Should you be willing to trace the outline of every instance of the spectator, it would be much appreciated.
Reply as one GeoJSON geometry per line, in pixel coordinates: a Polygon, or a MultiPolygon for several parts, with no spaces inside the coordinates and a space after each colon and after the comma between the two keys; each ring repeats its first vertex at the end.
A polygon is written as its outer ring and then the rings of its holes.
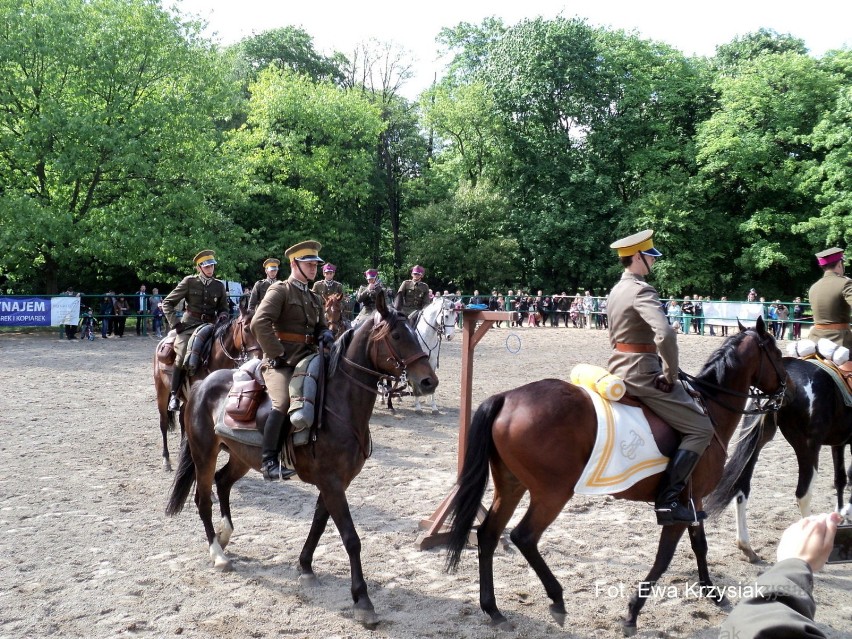
{"type": "Polygon", "coordinates": [[[682,308],[678,302],[671,297],[667,305],[666,313],[669,323],[673,328],[676,333],[680,331],[682,319],[682,308]]]}
{"type": "MultiPolygon", "coordinates": [[[[75,340],[76,333],[78,328],[78,324],[64,324],[64,330],[67,340],[75,340]]],[[[74,297],[72,296],[80,297],[80,293],[75,293],[72,287],[70,285],[65,292],[64,295],[74,297]]],[[[82,307],[81,309],[81,316],[82,314],[82,307]]]]}
{"type": "Polygon", "coordinates": [[[114,322],[113,331],[116,336],[123,338],[127,318],[130,308],[129,304],[123,295],[119,295],[115,301],[113,307],[114,322]]]}
{"type": "MultiPolygon", "coordinates": [[[[726,337],[728,336],[728,327],[726,324],[722,324],[721,327],[721,336],[726,337]]],[[[721,302],[727,302],[728,300],[727,296],[722,296],[720,299],[721,302]]]]}
{"type": "Polygon", "coordinates": [[[701,296],[695,296],[693,305],[694,313],[693,324],[694,332],[700,335],[704,335],[704,316],[703,305],[701,296]]]}
{"type": "Polygon", "coordinates": [[[608,329],[608,297],[602,297],[599,302],[599,318],[602,329],[608,329]]]}
{"type": "Polygon", "coordinates": [[[794,299],[793,316],[793,323],[792,327],[793,331],[793,339],[797,340],[801,339],[801,330],[802,320],[804,317],[804,307],[799,296],[794,299]]]}
{"type": "Polygon", "coordinates": [[[694,305],[689,295],[685,295],[681,304],[682,316],[682,330],[684,334],[688,334],[691,332],[694,315],[694,305]]]}
{"type": "Polygon", "coordinates": [[[751,288],[747,295],[747,301],[750,302],[756,302],[757,300],[757,296],[756,289],[752,288],[751,288]]]}
{"type": "Polygon", "coordinates": [[[136,311],[136,335],[139,336],[146,332],[146,316],[150,313],[149,300],[150,302],[146,287],[143,283],[136,293],[136,298],[134,302],[134,307],[136,311]]]}
{"type": "Polygon", "coordinates": [[[113,309],[114,305],[113,291],[109,291],[102,299],[100,304],[101,326],[101,330],[102,338],[107,338],[112,332],[113,309]]]}
{"type": "Polygon", "coordinates": [[[590,291],[586,290],[584,293],[583,304],[584,325],[586,329],[592,329],[593,315],[595,311],[595,302],[591,295],[590,291]]]}
{"type": "Polygon", "coordinates": [[[786,325],[789,318],[789,310],[786,305],[781,303],[780,300],[776,300],[776,316],[777,320],[775,337],[779,340],[784,338],[784,334],[786,329],[786,325]]]}
{"type": "Polygon", "coordinates": [[[573,325],[576,328],[582,328],[583,322],[583,306],[582,299],[578,293],[571,302],[569,314],[573,325]]]}

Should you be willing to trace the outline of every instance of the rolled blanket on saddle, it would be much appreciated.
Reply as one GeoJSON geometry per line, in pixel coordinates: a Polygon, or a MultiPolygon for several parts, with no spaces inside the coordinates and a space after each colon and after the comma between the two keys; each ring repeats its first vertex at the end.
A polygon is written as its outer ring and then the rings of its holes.
{"type": "Polygon", "coordinates": [[[572,370],[570,374],[570,380],[573,384],[590,389],[597,393],[601,396],[611,401],[618,401],[625,395],[626,389],[625,385],[622,379],[611,374],[605,369],[601,367],[589,364],[578,364],[572,370]]]}
{"type": "Polygon", "coordinates": [[[849,359],[850,353],[849,349],[842,346],[839,346],[830,340],[823,338],[816,343],[808,339],[804,339],[794,342],[790,342],[787,346],[788,355],[792,357],[805,358],[817,354],[824,359],[833,363],[839,367],[846,363],[849,359]]]}

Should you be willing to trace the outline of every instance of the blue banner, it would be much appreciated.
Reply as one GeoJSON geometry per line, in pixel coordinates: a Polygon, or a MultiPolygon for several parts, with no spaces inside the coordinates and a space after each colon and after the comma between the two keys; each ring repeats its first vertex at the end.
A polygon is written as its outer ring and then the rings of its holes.
{"type": "Polygon", "coordinates": [[[76,296],[64,296],[62,297],[49,298],[33,297],[29,298],[19,297],[0,297],[0,326],[58,326],[64,324],[75,324],[79,323],[80,298],[76,296]]]}

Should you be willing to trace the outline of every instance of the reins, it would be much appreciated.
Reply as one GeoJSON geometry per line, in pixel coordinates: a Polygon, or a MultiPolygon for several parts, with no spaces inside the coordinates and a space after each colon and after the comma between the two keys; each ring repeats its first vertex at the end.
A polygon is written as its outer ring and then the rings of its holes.
{"type": "Polygon", "coordinates": [[[220,347],[224,355],[233,362],[240,364],[247,361],[250,353],[262,350],[259,345],[249,348],[245,348],[245,341],[243,338],[243,332],[245,329],[245,319],[241,316],[236,322],[234,326],[235,330],[234,341],[234,345],[239,351],[238,356],[232,356],[229,352],[224,340],[224,335],[225,331],[219,332],[218,340],[220,347]]]}

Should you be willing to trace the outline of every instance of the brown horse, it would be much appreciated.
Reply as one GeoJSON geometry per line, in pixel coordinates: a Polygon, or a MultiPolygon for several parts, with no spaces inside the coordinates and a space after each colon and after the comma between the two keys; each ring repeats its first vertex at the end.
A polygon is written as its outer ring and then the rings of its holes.
{"type": "MultiPolygon", "coordinates": [[[[252,357],[260,357],[262,352],[249,327],[254,311],[246,311],[241,307],[238,316],[216,327],[214,334],[209,356],[204,364],[193,377],[185,380],[183,388],[187,388],[194,382],[204,378],[212,372],[217,370],[235,368],[252,357]]],[[[168,447],[168,432],[176,429],[175,416],[167,410],[171,385],[173,366],[161,363],[155,353],[154,360],[153,375],[159,415],[159,422],[163,444],[163,469],[168,472],[172,471],[168,447]]],[[[177,420],[180,422],[182,438],[184,433],[183,406],[177,420]]]]}
{"type": "MultiPolygon", "coordinates": [[[[454,516],[449,542],[448,569],[457,567],[488,482],[489,462],[494,483],[493,503],[477,532],[479,551],[480,604],[494,624],[506,629],[512,627],[496,606],[493,579],[493,555],[501,534],[525,492],[530,491],[530,507],[510,537],[537,574],[552,602],[550,612],[561,626],[566,617],[562,588],[536,547],[544,530],[551,524],[574,493],[574,487],[588,461],[596,439],[597,420],[592,402],[584,390],[562,380],[546,379],[489,397],[476,411],[471,424],[463,466],[458,479],[458,491],[450,508],[454,516]]],[[[778,348],[760,318],[754,328],[730,337],[710,358],[697,378],[688,378],[701,393],[717,433],[692,475],[691,488],[697,511],[702,509],[702,498],[710,493],[721,477],[726,455],[726,449],[748,398],[763,400],[763,411],[776,410],[786,389],[787,378],[778,348]],[[748,392],[751,386],[761,390],[748,392]]],[[[627,618],[622,622],[625,637],[636,633],[636,621],[651,588],[668,567],[686,525],[663,526],[654,565],[629,602],[627,618]]],[[[706,562],[707,546],[703,523],[689,527],[690,542],[697,559],[701,592],[720,604],[727,603],[712,584],[706,562]]],[[[613,496],[634,501],[654,502],[662,474],[656,474],[613,496]]]]}
{"type": "Polygon", "coordinates": [[[325,298],[324,307],[325,320],[328,327],[332,332],[335,338],[339,337],[343,332],[349,328],[348,323],[343,318],[343,293],[332,293],[325,298]]]}
{"type": "MultiPolygon", "coordinates": [[[[369,424],[377,392],[377,382],[405,376],[424,393],[432,393],[438,383],[427,356],[421,349],[416,336],[403,315],[387,305],[384,296],[377,296],[377,312],[356,329],[350,329],[336,341],[331,353],[320,425],[309,443],[295,449],[295,467],[301,480],[315,485],[319,490],[312,526],[299,558],[300,580],[312,583],[315,579],[312,566],[313,556],[330,515],[336,525],[350,559],[351,587],[356,619],[369,628],[378,623],[363,574],[360,556],[361,543],[354,526],[345,493],[348,486],[361,470],[371,451],[369,424]]],[[[166,513],[173,516],[181,511],[192,486],[196,482],[195,501],[206,532],[210,555],[216,568],[228,571],[232,564],[223,551],[233,531],[229,498],[232,485],[251,469],[259,470],[261,462],[261,437],[257,431],[244,431],[257,437],[253,444],[222,436],[213,429],[232,383],[233,371],[218,371],[192,388],[187,410],[187,435],[166,513]],[[215,479],[223,524],[218,532],[213,528],[211,488],[215,479]],[[229,460],[219,471],[215,470],[220,449],[228,450],[229,460]]],[[[258,423],[262,425],[270,409],[268,398],[258,411],[258,423]]]]}

